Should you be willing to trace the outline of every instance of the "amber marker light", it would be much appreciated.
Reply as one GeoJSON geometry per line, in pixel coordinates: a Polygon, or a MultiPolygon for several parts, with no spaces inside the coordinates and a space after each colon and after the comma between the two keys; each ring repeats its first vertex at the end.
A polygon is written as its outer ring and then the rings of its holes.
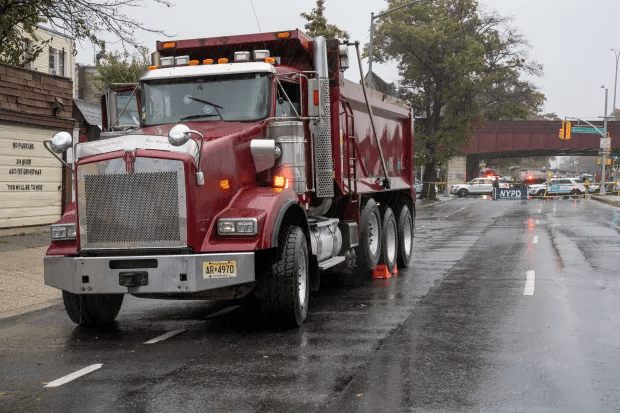
{"type": "Polygon", "coordinates": [[[214,63],[214,60],[212,59],[204,59],[203,62],[204,65],[210,65],[214,63]]]}
{"type": "Polygon", "coordinates": [[[164,49],[174,48],[176,45],[176,43],[174,42],[166,42],[168,43],[164,43],[163,46],[164,49]]]}
{"type": "Polygon", "coordinates": [[[157,70],[158,68],[158,66],[156,65],[152,65],[154,66],[150,66],[146,69],[150,71],[153,70],[157,70]]]}
{"type": "Polygon", "coordinates": [[[314,106],[318,106],[319,104],[319,92],[318,90],[314,90],[313,96],[313,100],[314,106]]]}
{"type": "Polygon", "coordinates": [[[230,183],[228,179],[222,179],[224,180],[220,180],[219,183],[220,189],[225,190],[231,189],[230,188],[230,183]]]}
{"type": "Polygon", "coordinates": [[[273,187],[278,188],[285,188],[287,182],[286,177],[282,176],[274,176],[273,183],[273,187]]]}
{"type": "Polygon", "coordinates": [[[228,59],[226,58],[221,58],[219,59],[218,60],[218,64],[223,64],[228,63],[228,59]]]}
{"type": "Polygon", "coordinates": [[[190,60],[188,63],[189,66],[194,66],[199,64],[199,61],[197,60],[190,60]]]}
{"type": "Polygon", "coordinates": [[[263,60],[267,63],[274,64],[275,62],[275,58],[273,57],[268,57],[263,60]]]}
{"type": "Polygon", "coordinates": [[[278,33],[277,36],[279,38],[289,38],[290,36],[290,32],[280,32],[282,33],[278,33]]]}

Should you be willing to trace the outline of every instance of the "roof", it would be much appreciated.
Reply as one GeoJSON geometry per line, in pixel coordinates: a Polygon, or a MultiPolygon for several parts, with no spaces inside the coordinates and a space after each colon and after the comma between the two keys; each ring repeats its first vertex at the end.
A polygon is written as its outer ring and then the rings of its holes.
{"type": "Polygon", "coordinates": [[[102,123],[101,104],[96,104],[90,103],[80,99],[74,99],[73,101],[75,106],[80,112],[83,116],[85,120],[89,125],[102,127],[102,123]]]}
{"type": "Polygon", "coordinates": [[[179,67],[166,67],[148,71],[143,74],[140,80],[145,81],[186,77],[192,77],[218,75],[223,75],[264,72],[265,73],[276,73],[272,64],[261,62],[249,62],[247,63],[232,63],[212,65],[183,66],[179,67]]]}

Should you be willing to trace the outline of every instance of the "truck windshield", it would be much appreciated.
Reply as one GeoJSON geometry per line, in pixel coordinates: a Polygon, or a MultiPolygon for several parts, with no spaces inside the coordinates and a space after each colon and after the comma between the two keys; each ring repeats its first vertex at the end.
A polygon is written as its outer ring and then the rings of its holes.
{"type": "Polygon", "coordinates": [[[174,123],[183,120],[218,121],[251,121],[266,118],[269,113],[269,74],[244,74],[240,75],[226,75],[186,79],[178,79],[145,83],[142,87],[142,107],[143,124],[148,125],[174,123]]]}

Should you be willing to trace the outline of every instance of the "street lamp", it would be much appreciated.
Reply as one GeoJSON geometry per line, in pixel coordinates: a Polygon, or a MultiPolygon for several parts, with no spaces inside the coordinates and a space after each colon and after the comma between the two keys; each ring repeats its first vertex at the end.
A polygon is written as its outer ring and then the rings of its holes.
{"type": "Polygon", "coordinates": [[[620,57],[620,53],[619,53],[614,49],[609,49],[614,52],[616,58],[615,73],[614,93],[613,106],[613,114],[615,120],[616,112],[616,91],[617,83],[618,65],[618,61],[620,57]]]}
{"type": "Polygon", "coordinates": [[[397,7],[375,16],[373,11],[371,14],[370,34],[369,49],[369,58],[368,81],[368,87],[372,89],[372,64],[373,46],[374,24],[374,20],[386,15],[387,14],[407,6],[421,2],[425,0],[417,0],[397,7]]]}
{"type": "MultiPolygon", "coordinates": [[[[603,153],[601,165],[601,185],[599,191],[600,195],[605,195],[606,193],[605,183],[606,155],[606,148],[600,148],[603,149],[603,153]]],[[[608,118],[607,114],[608,90],[604,85],[600,87],[605,89],[605,105],[604,114],[605,112],[604,118],[603,137],[600,142],[607,138],[607,122],[608,118]]]]}

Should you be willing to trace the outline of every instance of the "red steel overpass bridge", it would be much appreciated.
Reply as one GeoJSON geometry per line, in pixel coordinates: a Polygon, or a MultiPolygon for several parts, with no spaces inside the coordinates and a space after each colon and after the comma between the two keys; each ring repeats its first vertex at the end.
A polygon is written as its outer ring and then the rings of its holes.
{"type": "MultiPolygon", "coordinates": [[[[598,156],[601,150],[600,145],[601,134],[572,133],[570,140],[563,140],[558,137],[562,121],[488,121],[483,128],[478,129],[472,138],[471,145],[463,150],[467,157],[467,177],[471,178],[475,173],[480,159],[539,156],[598,156]]],[[[620,156],[620,121],[608,121],[607,131],[611,137],[611,156],[620,156]]],[[[600,121],[592,122],[598,127],[604,122],[600,121]]],[[[589,127],[583,121],[578,127],[589,127]]],[[[579,122],[573,121],[571,126],[575,128],[579,122]]]]}

